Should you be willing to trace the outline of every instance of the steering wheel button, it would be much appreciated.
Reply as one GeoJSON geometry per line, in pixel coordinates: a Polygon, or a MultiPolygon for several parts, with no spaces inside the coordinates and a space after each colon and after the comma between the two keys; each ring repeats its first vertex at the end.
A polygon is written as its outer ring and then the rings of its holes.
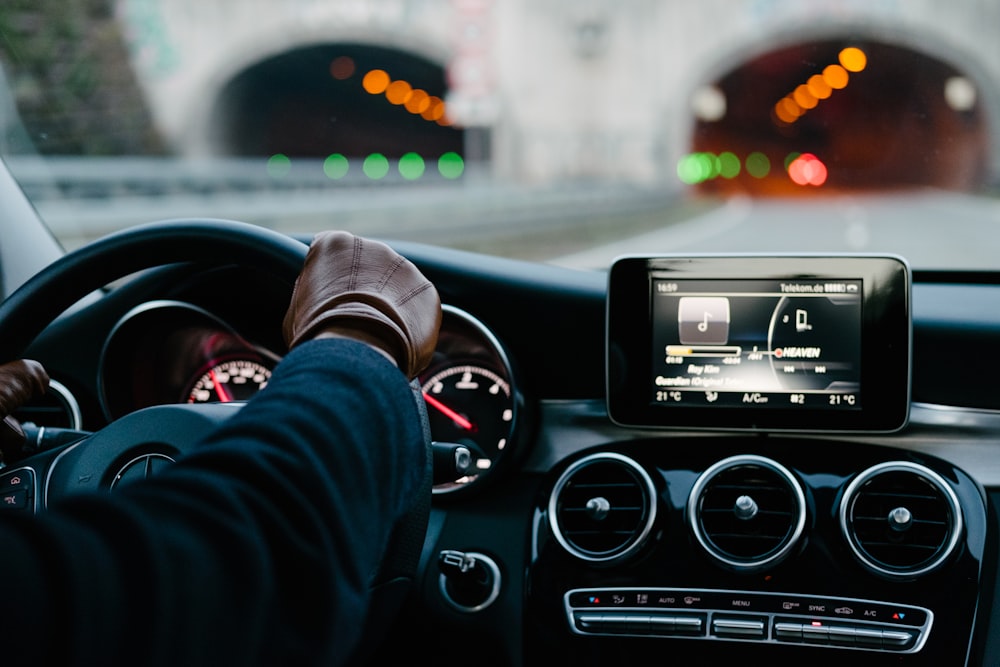
{"type": "Polygon", "coordinates": [[[23,510],[28,508],[28,497],[27,490],[20,490],[10,491],[0,495],[0,506],[5,510],[23,510]]]}
{"type": "Polygon", "coordinates": [[[27,468],[11,472],[0,477],[0,489],[7,491],[22,489],[27,490],[31,488],[33,478],[31,469],[27,468]]]}

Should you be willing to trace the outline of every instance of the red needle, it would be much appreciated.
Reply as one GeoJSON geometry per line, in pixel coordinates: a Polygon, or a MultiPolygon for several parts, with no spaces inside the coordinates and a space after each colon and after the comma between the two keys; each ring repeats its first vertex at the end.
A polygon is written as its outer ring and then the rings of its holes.
{"type": "Polygon", "coordinates": [[[214,369],[211,369],[209,373],[210,378],[217,394],[221,402],[232,402],[232,397],[223,385],[219,381],[216,376],[214,369]]]}
{"type": "Polygon", "coordinates": [[[475,431],[474,425],[469,421],[450,408],[445,405],[435,398],[425,392],[424,391],[423,395],[427,403],[455,422],[459,426],[468,431],[475,431]]]}

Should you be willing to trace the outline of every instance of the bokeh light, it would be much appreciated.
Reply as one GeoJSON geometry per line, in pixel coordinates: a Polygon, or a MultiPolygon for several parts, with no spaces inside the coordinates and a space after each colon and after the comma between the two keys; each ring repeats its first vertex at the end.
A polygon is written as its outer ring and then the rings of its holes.
{"type": "Polygon", "coordinates": [[[843,89],[849,84],[850,72],[861,72],[867,65],[867,55],[858,47],[848,47],[841,50],[838,55],[839,64],[830,64],[823,69],[822,74],[812,74],[805,83],[799,85],[789,94],[777,102],[774,108],[774,117],[779,123],[792,124],[808,111],[818,106],[821,101],[829,98],[835,90],[843,89]]]}
{"type": "Polygon", "coordinates": [[[339,80],[347,80],[354,74],[356,67],[354,60],[348,56],[341,56],[334,59],[330,65],[330,73],[333,78],[339,80]]]}
{"type": "Polygon", "coordinates": [[[719,175],[726,179],[732,179],[739,175],[741,168],[741,163],[738,157],[733,152],[723,152],[718,157],[719,171],[719,175]]]}
{"type": "Polygon", "coordinates": [[[324,161],[323,170],[326,176],[333,180],[337,180],[346,176],[349,170],[349,161],[343,154],[337,153],[329,155],[324,161]]]}
{"type": "Polygon", "coordinates": [[[849,75],[846,69],[839,65],[833,64],[826,67],[823,71],[822,76],[824,80],[832,89],[837,90],[845,88],[848,84],[849,80],[849,75]]]}
{"type": "Polygon", "coordinates": [[[805,110],[814,109],[818,104],[818,100],[810,91],[807,85],[801,84],[794,90],[793,97],[798,106],[805,110]]]}
{"type": "Polygon", "coordinates": [[[814,155],[809,153],[804,153],[792,161],[788,168],[789,176],[794,183],[801,186],[811,185],[816,187],[821,186],[826,182],[828,175],[828,171],[824,163],[814,155]]]}
{"type": "Polygon", "coordinates": [[[859,72],[865,69],[867,62],[867,56],[862,50],[856,47],[848,47],[840,51],[838,59],[843,68],[850,72],[859,72]]]}
{"type": "Polygon", "coordinates": [[[368,72],[363,79],[362,84],[366,92],[375,95],[385,92],[391,81],[389,75],[384,70],[376,69],[368,72]]]}
{"type": "Polygon", "coordinates": [[[465,166],[463,158],[455,152],[447,152],[438,158],[438,171],[445,179],[456,179],[460,177],[464,171],[465,166]]]}
{"type": "Polygon", "coordinates": [[[429,121],[437,121],[444,117],[445,111],[445,103],[438,96],[430,96],[428,99],[428,106],[421,114],[422,118],[429,121]]]}
{"type": "Polygon", "coordinates": [[[430,97],[423,89],[414,89],[409,98],[405,103],[406,110],[413,114],[418,115],[426,111],[430,105],[430,97]]]}
{"type": "Polygon", "coordinates": [[[373,153],[365,158],[363,165],[363,171],[368,178],[375,180],[379,180],[385,177],[389,171],[389,163],[387,158],[381,153],[373,153]]]}
{"type": "Polygon", "coordinates": [[[809,79],[807,83],[808,90],[813,96],[819,100],[823,100],[829,98],[832,93],[832,89],[820,74],[814,74],[809,79]]]}
{"type": "Polygon", "coordinates": [[[425,169],[425,161],[418,153],[410,152],[400,157],[398,164],[398,170],[401,176],[407,180],[415,180],[423,176],[425,169]]]}
{"type": "Polygon", "coordinates": [[[268,158],[266,167],[268,175],[273,178],[282,178],[288,175],[291,170],[291,161],[289,157],[284,154],[279,153],[273,155],[268,158]]]}
{"type": "Polygon", "coordinates": [[[747,156],[745,163],[747,172],[754,178],[761,179],[769,175],[771,166],[769,158],[764,154],[760,152],[754,152],[747,156]]]}
{"type": "Polygon", "coordinates": [[[412,94],[412,87],[408,82],[401,80],[397,80],[390,83],[385,90],[386,99],[392,104],[397,105],[404,105],[409,99],[412,94]]]}

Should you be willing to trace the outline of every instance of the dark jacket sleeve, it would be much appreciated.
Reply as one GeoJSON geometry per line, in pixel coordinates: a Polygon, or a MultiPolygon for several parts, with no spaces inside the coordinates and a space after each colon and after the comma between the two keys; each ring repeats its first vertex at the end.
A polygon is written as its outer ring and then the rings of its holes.
{"type": "Polygon", "coordinates": [[[405,512],[419,486],[424,464],[421,427],[413,395],[401,372],[364,344],[343,340],[319,340],[300,345],[279,364],[268,386],[191,454],[156,477],[116,493],[78,496],[28,521],[0,522],[0,559],[9,605],[0,638],[10,660],[21,657],[39,664],[217,665],[344,664],[359,636],[368,602],[368,583],[382,556],[392,524],[405,512]]]}

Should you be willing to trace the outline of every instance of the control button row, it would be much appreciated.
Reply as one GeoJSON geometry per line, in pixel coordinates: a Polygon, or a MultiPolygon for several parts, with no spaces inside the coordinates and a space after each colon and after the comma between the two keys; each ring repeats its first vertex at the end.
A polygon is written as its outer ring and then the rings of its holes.
{"type": "Polygon", "coordinates": [[[687,636],[702,635],[705,624],[705,616],[698,614],[640,614],[575,612],[574,617],[576,628],[585,633],[599,633],[668,636],[687,636]]]}
{"type": "Polygon", "coordinates": [[[885,629],[874,626],[848,625],[844,624],[828,625],[817,623],[806,624],[789,620],[776,620],[774,627],[774,636],[778,641],[801,643],[825,644],[849,647],[869,648],[896,651],[905,650],[913,646],[919,633],[903,630],[885,629]]]}
{"type": "Polygon", "coordinates": [[[29,468],[22,468],[0,474],[0,511],[12,511],[29,512],[33,509],[34,487],[34,471],[29,468]]]}

